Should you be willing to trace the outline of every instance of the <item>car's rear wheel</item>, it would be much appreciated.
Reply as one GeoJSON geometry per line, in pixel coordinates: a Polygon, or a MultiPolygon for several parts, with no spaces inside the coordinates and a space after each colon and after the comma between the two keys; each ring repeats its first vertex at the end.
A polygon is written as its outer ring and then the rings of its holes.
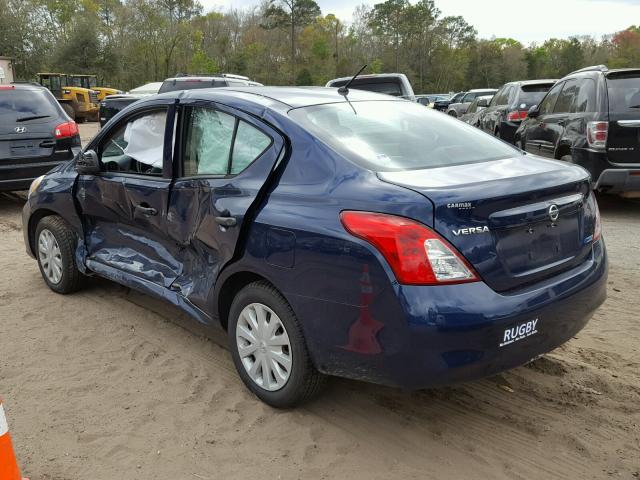
{"type": "Polygon", "coordinates": [[[272,286],[265,282],[254,282],[241,289],[234,299],[229,313],[229,344],[235,366],[241,378],[247,387],[264,402],[276,408],[290,408],[310,399],[319,393],[325,382],[325,377],[315,369],[308,354],[301,327],[291,307],[281,294],[272,286]]]}
{"type": "Polygon", "coordinates": [[[75,257],[75,249],[77,242],[76,236],[64,220],[58,216],[46,216],[38,224],[35,236],[35,247],[39,268],[43,278],[51,290],[63,294],[72,293],[80,288],[82,275],[76,266],[75,257]]]}
{"type": "Polygon", "coordinates": [[[452,111],[447,112],[447,114],[455,118],[457,118],[457,114],[454,110],[450,110],[452,111]]]}

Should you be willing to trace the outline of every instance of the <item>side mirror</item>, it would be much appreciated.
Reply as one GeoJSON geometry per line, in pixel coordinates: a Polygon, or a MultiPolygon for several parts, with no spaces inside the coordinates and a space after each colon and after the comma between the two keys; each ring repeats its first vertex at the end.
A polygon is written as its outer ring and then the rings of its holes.
{"type": "Polygon", "coordinates": [[[477,106],[480,107],[487,107],[489,102],[488,101],[487,99],[479,99],[477,103],[477,106]]]}
{"type": "Polygon", "coordinates": [[[528,110],[527,115],[528,118],[535,118],[539,116],[539,110],[538,105],[534,105],[528,110]]]}
{"type": "Polygon", "coordinates": [[[98,156],[96,152],[92,150],[88,150],[83,152],[77,157],[75,166],[78,173],[82,175],[94,175],[100,172],[100,164],[98,156]]]}

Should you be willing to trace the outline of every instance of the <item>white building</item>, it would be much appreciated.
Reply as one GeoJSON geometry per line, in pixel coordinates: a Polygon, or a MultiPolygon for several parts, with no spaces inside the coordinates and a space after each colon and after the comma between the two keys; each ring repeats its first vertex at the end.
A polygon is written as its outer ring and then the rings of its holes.
{"type": "Polygon", "coordinates": [[[9,84],[14,81],[14,75],[12,59],[11,57],[0,56],[0,85],[9,84]]]}

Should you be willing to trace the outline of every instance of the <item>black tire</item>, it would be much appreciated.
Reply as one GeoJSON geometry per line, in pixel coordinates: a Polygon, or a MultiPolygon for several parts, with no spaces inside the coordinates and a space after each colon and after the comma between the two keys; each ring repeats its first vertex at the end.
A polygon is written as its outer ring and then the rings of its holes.
{"type": "Polygon", "coordinates": [[[453,110],[451,110],[447,112],[448,115],[453,117],[456,118],[457,118],[457,113],[453,110]]]}
{"type": "Polygon", "coordinates": [[[66,104],[62,104],[62,107],[65,112],[69,117],[70,119],[75,121],[75,112],[71,105],[64,103],[66,104]]]}
{"type": "Polygon", "coordinates": [[[75,292],[81,288],[82,280],[82,273],[78,270],[75,260],[75,250],[77,243],[77,237],[65,221],[59,216],[54,215],[45,217],[39,221],[35,234],[34,246],[38,262],[38,265],[43,278],[51,290],[57,293],[66,294],[75,292]],[[59,247],[62,266],[62,277],[56,284],[47,276],[41,260],[41,254],[39,246],[40,236],[45,229],[52,233],[59,247]]]}
{"type": "Polygon", "coordinates": [[[87,119],[86,118],[85,116],[80,116],[76,117],[75,121],[79,124],[85,123],[87,119]]]}
{"type": "Polygon", "coordinates": [[[249,390],[264,402],[269,405],[276,408],[292,408],[311,399],[320,393],[326,382],[326,376],[317,371],[309,356],[301,326],[288,302],[275,288],[265,281],[258,281],[247,285],[237,293],[232,303],[229,315],[228,330],[229,344],[233,360],[239,375],[249,390]],[[280,390],[270,391],[257,384],[249,375],[240,358],[236,337],[236,330],[240,314],[244,308],[253,303],[259,303],[271,309],[280,319],[286,330],[291,347],[291,368],[289,378],[280,390]]]}

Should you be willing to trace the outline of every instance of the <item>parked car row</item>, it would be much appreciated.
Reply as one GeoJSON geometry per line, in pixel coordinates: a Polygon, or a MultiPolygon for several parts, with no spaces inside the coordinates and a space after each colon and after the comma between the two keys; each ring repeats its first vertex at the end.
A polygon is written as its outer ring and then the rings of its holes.
{"type": "Polygon", "coordinates": [[[586,169],[591,175],[594,188],[600,191],[628,196],[640,196],[640,69],[609,69],[604,65],[582,68],[558,80],[551,79],[510,82],[502,86],[493,97],[480,97],[470,105],[467,111],[460,119],[484,131],[516,146],[530,153],[579,165],[586,169]]]}

